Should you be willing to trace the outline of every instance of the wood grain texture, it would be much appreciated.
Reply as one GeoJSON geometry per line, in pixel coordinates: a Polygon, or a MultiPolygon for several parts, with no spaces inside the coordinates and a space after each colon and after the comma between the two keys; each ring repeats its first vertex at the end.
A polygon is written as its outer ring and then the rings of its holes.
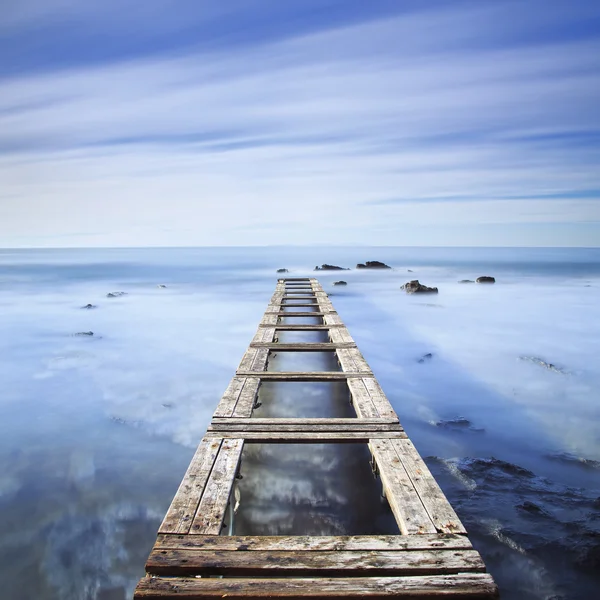
{"type": "Polygon", "coordinates": [[[235,377],[247,377],[258,376],[262,380],[285,381],[333,381],[344,380],[352,377],[365,378],[366,373],[354,372],[329,371],[315,372],[279,372],[271,371],[258,373],[250,371],[238,371],[235,377]]]}
{"type": "Polygon", "coordinates": [[[412,483],[437,530],[442,533],[466,533],[466,530],[423,460],[414,447],[411,440],[396,440],[391,443],[398,455],[412,483]]]}
{"type": "Polygon", "coordinates": [[[390,440],[377,439],[369,441],[369,446],[377,465],[385,493],[401,532],[406,535],[428,533],[436,533],[436,528],[424,506],[390,440]]]}
{"type": "Polygon", "coordinates": [[[485,572],[485,567],[478,553],[473,550],[415,550],[407,552],[371,550],[367,551],[314,551],[308,552],[284,551],[223,552],[188,548],[153,550],[145,567],[149,574],[174,576],[195,575],[262,576],[340,576],[372,574],[396,576],[453,574],[460,572],[485,572]]]}
{"type": "Polygon", "coordinates": [[[334,351],[339,348],[351,348],[355,347],[355,343],[341,343],[337,344],[329,343],[280,343],[276,342],[264,343],[265,342],[260,343],[252,342],[250,346],[256,348],[265,347],[280,352],[284,351],[303,352],[311,352],[334,351]]]}
{"type": "MultiPolygon", "coordinates": [[[[407,434],[403,431],[340,431],[336,432],[284,431],[247,431],[241,432],[235,432],[235,436],[242,438],[249,443],[281,443],[285,444],[294,443],[355,443],[359,442],[367,443],[375,439],[385,440],[390,439],[407,439],[407,434]]],[[[218,430],[207,431],[205,438],[221,438],[233,435],[233,432],[218,430]]]]}
{"type": "Polygon", "coordinates": [[[216,535],[220,532],[227,507],[230,493],[234,482],[244,443],[242,439],[231,439],[225,438],[222,442],[220,449],[207,482],[191,526],[190,530],[197,534],[216,535]]]}
{"type": "Polygon", "coordinates": [[[146,577],[141,580],[135,591],[135,598],[157,600],[176,597],[191,600],[244,600],[250,598],[280,598],[288,600],[306,598],[310,598],[314,600],[356,598],[408,598],[415,600],[438,598],[452,598],[456,600],[485,600],[498,598],[498,589],[490,575],[483,573],[462,573],[449,575],[399,577],[357,577],[284,579],[284,580],[259,578],[253,579],[226,578],[222,579],[208,578],[199,579],[191,578],[174,578],[146,577]]]}
{"type": "Polygon", "coordinates": [[[192,522],[212,469],[222,443],[222,439],[211,439],[205,437],[200,443],[162,523],[159,529],[159,533],[186,533],[190,530],[192,522]]]}
{"type": "Polygon", "coordinates": [[[380,416],[378,411],[373,402],[370,395],[365,386],[362,378],[347,379],[347,383],[351,396],[353,405],[359,418],[375,418],[380,416]]]}
{"type": "Polygon", "coordinates": [[[160,550],[165,549],[192,548],[225,551],[252,551],[256,550],[269,551],[277,550],[292,551],[350,551],[355,550],[404,551],[438,549],[456,549],[471,550],[472,546],[466,535],[448,534],[426,534],[414,536],[394,535],[369,536],[365,535],[357,536],[208,536],[191,534],[187,535],[159,535],[154,548],[160,550]]]}

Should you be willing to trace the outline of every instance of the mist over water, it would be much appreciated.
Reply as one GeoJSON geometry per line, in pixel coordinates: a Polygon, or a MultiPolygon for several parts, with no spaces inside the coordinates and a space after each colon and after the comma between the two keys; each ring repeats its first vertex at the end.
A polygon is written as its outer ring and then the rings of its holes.
{"type": "MultiPolygon", "coordinates": [[[[594,598],[600,579],[600,374],[600,250],[581,249],[297,248],[255,249],[197,249],[0,251],[0,570],[5,598],[77,599],[126,598],[133,592],[161,520],[216,406],[255,331],[275,286],[277,268],[289,268],[289,277],[317,276],[383,387],[407,431],[457,511],[506,598],[594,598]],[[312,272],[315,265],[327,262],[350,268],[367,260],[383,260],[395,269],[383,271],[312,272]],[[438,296],[408,296],[398,288],[411,278],[439,288],[438,296]],[[496,276],[495,285],[458,284],[481,275],[496,276]],[[344,288],[331,285],[341,278],[349,283],[344,288]],[[108,298],[107,293],[120,291],[127,295],[108,298]]],[[[306,415],[286,383],[270,383],[261,389],[259,416],[345,416],[320,384],[303,384],[306,415]],[[281,393],[282,403],[276,410],[273,398],[281,393]]],[[[334,368],[320,353],[298,356],[281,352],[270,363],[272,370],[299,370],[305,360],[334,368]]],[[[324,341],[323,331],[280,333],[280,342],[324,341]]],[[[254,498],[264,531],[272,530],[278,519],[263,511],[259,494],[254,498]]],[[[327,494],[326,482],[319,506],[351,503],[351,489],[337,499],[327,494]]],[[[334,478],[341,453],[333,451],[330,463],[314,463],[334,478]]],[[[271,487],[280,498],[291,497],[284,477],[271,487]]],[[[341,516],[358,527],[356,504],[341,516]]],[[[282,456],[265,455],[284,464],[295,457],[293,448],[282,456]]],[[[314,322],[317,317],[288,317],[291,323],[314,322]]],[[[305,508],[316,506],[308,485],[305,508]]],[[[344,527],[344,518],[329,522],[335,531],[344,527]]],[[[306,510],[296,523],[309,523],[306,510]]]]}

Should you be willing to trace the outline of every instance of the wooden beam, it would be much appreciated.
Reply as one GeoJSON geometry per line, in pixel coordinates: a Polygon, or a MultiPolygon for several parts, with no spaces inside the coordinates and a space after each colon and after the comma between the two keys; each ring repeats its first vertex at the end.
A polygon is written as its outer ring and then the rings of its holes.
{"type": "Polygon", "coordinates": [[[160,600],[167,598],[183,598],[189,600],[238,600],[276,598],[288,600],[299,600],[303,598],[335,600],[343,600],[349,598],[404,598],[414,600],[422,600],[436,598],[456,598],[464,600],[498,599],[498,589],[491,576],[484,573],[458,573],[460,574],[404,577],[336,577],[288,579],[244,578],[178,578],[146,577],[140,581],[135,591],[135,599],[160,600]]]}
{"type": "Polygon", "coordinates": [[[447,534],[426,534],[415,536],[392,535],[330,536],[205,536],[192,534],[184,536],[160,534],[153,549],[159,550],[170,549],[189,548],[224,551],[272,551],[276,550],[293,551],[353,551],[357,550],[364,551],[372,550],[383,551],[406,551],[436,549],[456,549],[471,550],[473,545],[465,535],[447,534]]]}
{"type": "Polygon", "coordinates": [[[267,348],[274,351],[281,352],[291,351],[296,352],[311,352],[334,351],[340,348],[352,348],[356,347],[356,343],[341,343],[337,344],[329,343],[290,343],[268,342],[252,342],[249,347],[260,348],[267,348]]]}
{"type": "Polygon", "coordinates": [[[334,371],[329,372],[325,371],[321,372],[283,372],[267,371],[263,372],[245,371],[238,371],[235,377],[258,377],[262,380],[287,381],[332,381],[345,380],[354,377],[364,378],[368,375],[366,373],[334,371]]]}
{"type": "Polygon", "coordinates": [[[300,577],[321,576],[384,575],[397,576],[454,574],[467,572],[476,573],[485,572],[485,566],[476,550],[414,550],[409,552],[387,551],[312,551],[308,552],[286,551],[225,552],[184,548],[152,551],[145,568],[149,574],[166,576],[203,575],[254,576],[295,576],[300,577]]]}

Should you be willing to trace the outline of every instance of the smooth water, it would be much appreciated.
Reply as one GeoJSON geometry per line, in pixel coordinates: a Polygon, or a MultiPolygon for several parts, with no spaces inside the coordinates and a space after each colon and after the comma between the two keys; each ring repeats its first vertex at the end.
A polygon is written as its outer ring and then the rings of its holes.
{"type": "MultiPolygon", "coordinates": [[[[600,249],[546,249],[332,248],[125,249],[0,251],[0,569],[3,599],[123,599],[131,596],[160,523],[215,408],[256,329],[274,289],[277,268],[288,267],[290,276],[317,276],[369,362],[409,434],[453,504],[501,588],[503,598],[595,598],[600,574],[600,249]],[[327,262],[348,267],[367,260],[383,260],[395,268],[389,271],[312,272],[315,265],[327,262]],[[416,279],[440,289],[438,296],[407,296],[399,288],[406,280],[416,279]],[[458,284],[481,275],[495,275],[496,285],[458,284]],[[107,299],[106,293],[118,291],[127,295],[107,299]],[[347,287],[332,287],[338,278],[348,282],[347,287]]],[[[323,341],[323,332],[281,332],[281,342],[323,341]]],[[[316,388],[306,388],[316,395],[306,406],[312,416],[332,410],[316,388]]],[[[294,416],[294,394],[281,407],[282,414],[294,416]]],[[[273,517],[258,509],[266,530],[273,525],[273,517]]],[[[285,497],[284,478],[274,488],[285,497]]]]}

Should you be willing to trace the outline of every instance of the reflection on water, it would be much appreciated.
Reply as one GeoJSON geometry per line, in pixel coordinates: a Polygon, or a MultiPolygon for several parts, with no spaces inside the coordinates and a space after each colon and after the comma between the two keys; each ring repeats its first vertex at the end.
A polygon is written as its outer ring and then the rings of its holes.
{"type": "Polygon", "coordinates": [[[322,382],[295,382],[263,381],[259,389],[258,400],[261,406],[253,411],[252,417],[257,418],[354,418],[356,414],[350,400],[349,389],[345,381],[322,382]]]}
{"type": "Polygon", "coordinates": [[[291,331],[279,330],[277,333],[277,338],[280,343],[324,343],[329,342],[328,334],[326,330],[291,331]]]}
{"type": "Polygon", "coordinates": [[[243,478],[238,481],[240,504],[234,519],[233,534],[238,535],[343,535],[398,534],[399,530],[386,500],[382,498],[381,483],[373,477],[369,463],[370,454],[365,444],[247,444],[242,455],[241,471],[243,478]]]}
{"type": "Polygon", "coordinates": [[[283,312],[287,312],[291,313],[298,312],[317,312],[319,307],[317,306],[296,306],[292,305],[284,305],[282,308],[283,312]]]}
{"type": "Polygon", "coordinates": [[[322,325],[323,321],[322,317],[314,317],[282,316],[280,319],[281,324],[288,325],[322,325]]]}
{"type": "Polygon", "coordinates": [[[274,350],[269,353],[268,371],[280,372],[284,371],[341,371],[341,368],[337,361],[335,352],[316,352],[312,351],[308,352],[303,352],[281,351],[274,350]]]}

